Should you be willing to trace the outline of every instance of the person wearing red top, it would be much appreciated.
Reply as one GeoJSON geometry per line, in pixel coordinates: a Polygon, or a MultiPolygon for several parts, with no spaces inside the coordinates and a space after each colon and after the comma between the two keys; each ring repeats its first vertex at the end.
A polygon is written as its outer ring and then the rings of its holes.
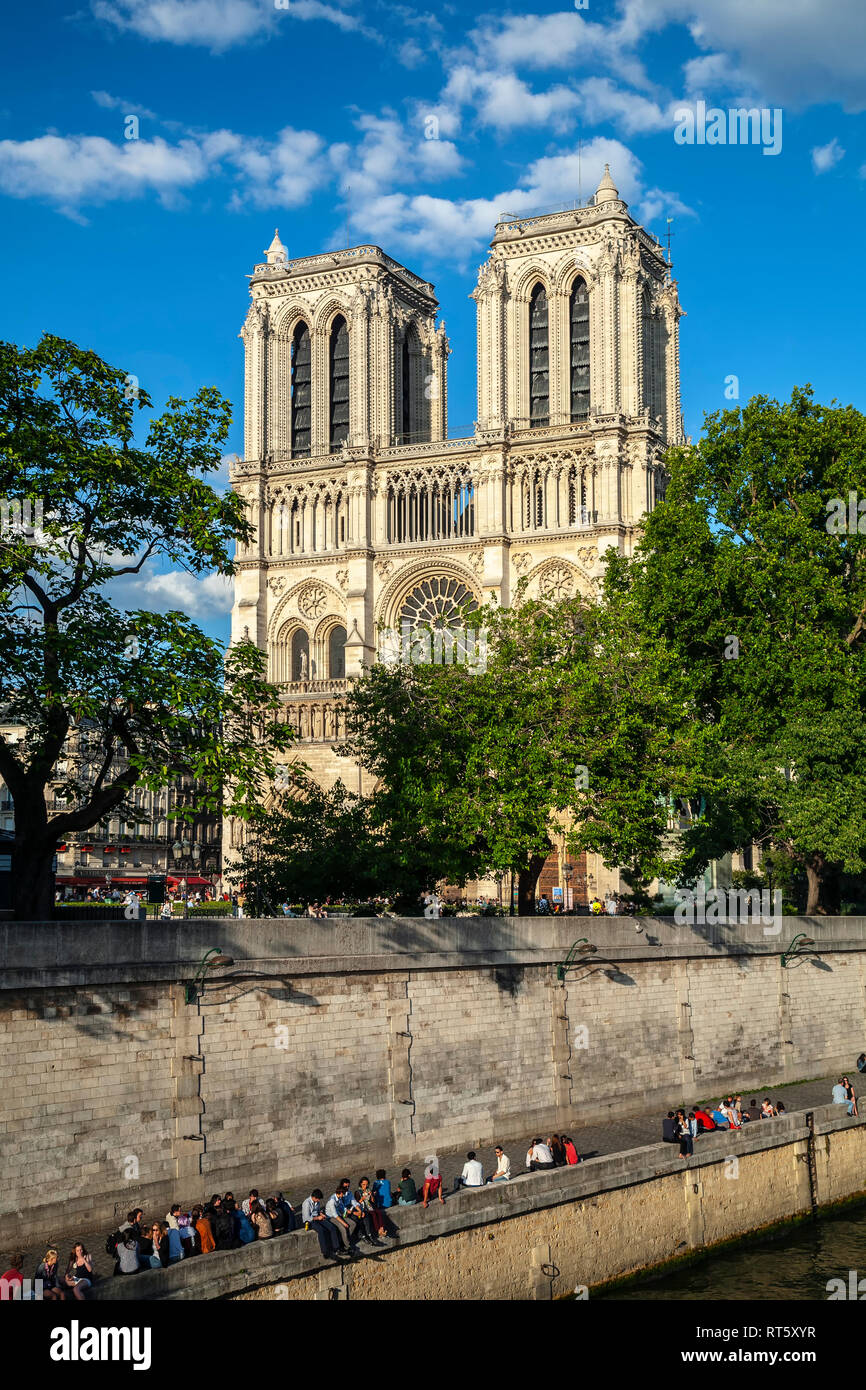
{"type": "Polygon", "coordinates": [[[574,1165],[580,1162],[580,1159],[573,1141],[567,1136],[563,1135],[562,1139],[567,1165],[574,1165]]]}
{"type": "Polygon", "coordinates": [[[0,1299],[13,1299],[13,1291],[12,1286],[16,1284],[23,1285],[23,1276],[21,1272],[24,1260],[24,1253],[16,1253],[11,1258],[10,1268],[0,1276],[0,1299]]]}
{"type": "Polygon", "coordinates": [[[694,1113],[696,1118],[704,1131],[708,1132],[716,1129],[716,1125],[710,1114],[706,1111],[702,1109],[695,1109],[694,1113]]]}

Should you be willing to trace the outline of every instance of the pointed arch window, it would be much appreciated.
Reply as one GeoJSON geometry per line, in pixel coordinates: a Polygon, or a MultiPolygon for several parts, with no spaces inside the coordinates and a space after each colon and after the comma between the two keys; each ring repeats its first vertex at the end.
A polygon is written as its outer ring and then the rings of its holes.
{"type": "Polygon", "coordinates": [[[330,336],[330,452],[334,451],[349,435],[349,334],[346,320],[339,315],[332,324],[330,336]]]}
{"type": "Polygon", "coordinates": [[[402,387],[401,416],[402,443],[409,442],[411,427],[411,381],[410,377],[411,363],[409,341],[409,335],[407,331],[403,336],[401,356],[401,383],[402,387]]]}
{"type": "Polygon", "coordinates": [[[589,294],[585,283],[579,276],[575,281],[570,298],[570,408],[572,421],[584,420],[589,417],[590,399],[590,339],[589,294]]]}
{"type": "Polygon", "coordinates": [[[340,624],[331,629],[328,639],[328,674],[331,679],[345,679],[345,646],[347,638],[346,628],[340,624]]]}
{"type": "Polygon", "coordinates": [[[310,455],[311,435],[311,349],[309,327],[301,320],[294,330],[291,352],[291,445],[292,455],[302,457],[310,455]]]}
{"type": "Polygon", "coordinates": [[[547,296],[543,285],[537,284],[531,295],[529,311],[530,361],[530,427],[540,426],[549,424],[549,321],[547,296]]]}

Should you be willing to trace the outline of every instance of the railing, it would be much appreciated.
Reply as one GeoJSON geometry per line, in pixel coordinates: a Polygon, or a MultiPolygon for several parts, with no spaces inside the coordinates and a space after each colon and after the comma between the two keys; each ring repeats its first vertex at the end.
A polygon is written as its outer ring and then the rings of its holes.
{"type": "Polygon", "coordinates": [[[278,688],[284,693],[290,695],[335,695],[343,692],[348,688],[349,682],[345,679],[310,679],[297,681],[281,682],[278,688]]]}

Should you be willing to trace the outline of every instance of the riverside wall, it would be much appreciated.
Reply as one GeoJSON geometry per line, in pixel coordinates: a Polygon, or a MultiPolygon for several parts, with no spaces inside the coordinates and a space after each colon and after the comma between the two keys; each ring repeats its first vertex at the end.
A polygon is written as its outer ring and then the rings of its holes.
{"type": "Polygon", "coordinates": [[[784,919],[782,935],[769,937],[759,925],[680,927],[665,919],[380,919],[152,922],[0,923],[0,1019],[5,1073],[0,1106],[0,1241],[13,1245],[27,1232],[114,1223],[133,1204],[164,1212],[171,1200],[190,1202],[223,1187],[292,1189],[344,1163],[353,1170],[418,1161],[437,1147],[488,1145],[498,1134],[576,1128],[585,1122],[701,1098],[733,1085],[740,1090],[846,1069],[866,1046],[866,919],[784,919]],[[185,992],[205,953],[215,946],[234,962],[205,972],[204,990],[189,1004],[185,992]],[[558,979],[557,970],[576,935],[590,936],[596,950],[558,979]],[[781,968],[781,954],[798,931],[814,938],[816,954],[781,968]]]}
{"type": "MultiPolygon", "coordinates": [[[[396,1208],[390,1213],[399,1226],[399,1244],[348,1266],[322,1261],[314,1234],[301,1232],[124,1279],[105,1280],[93,1290],[99,1300],[194,1300],[224,1298],[291,1301],[330,1300],[549,1300],[571,1294],[586,1297],[620,1279],[659,1270],[723,1244],[820,1213],[821,1208],[866,1194],[866,1121],[845,1116],[844,1108],[830,1105],[745,1127],[741,1132],[703,1136],[686,1166],[673,1147],[657,1144],[585,1161],[575,1168],[519,1177],[511,1182],[451,1197],[444,1208],[396,1208]]],[[[814,1298],[827,1297],[824,1287],[816,1286],[814,1298]]]]}

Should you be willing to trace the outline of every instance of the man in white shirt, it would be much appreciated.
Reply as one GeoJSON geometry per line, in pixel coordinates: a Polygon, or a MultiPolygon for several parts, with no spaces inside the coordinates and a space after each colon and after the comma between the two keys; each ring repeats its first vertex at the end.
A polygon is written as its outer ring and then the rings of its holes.
{"type": "Polygon", "coordinates": [[[462,1173],[455,1181],[455,1192],[462,1187],[478,1188],[484,1186],[483,1169],[481,1162],[477,1160],[475,1150],[467,1152],[467,1161],[463,1168],[462,1173]]]}
{"type": "Polygon", "coordinates": [[[526,1166],[529,1171],[539,1171],[553,1169],[554,1165],[552,1153],[548,1145],[543,1142],[540,1138],[536,1138],[531,1145],[526,1157],[526,1166]]]}
{"type": "Polygon", "coordinates": [[[495,1172],[488,1180],[488,1182],[511,1180],[511,1175],[510,1160],[498,1144],[494,1150],[497,1161],[497,1166],[495,1172]]]}

